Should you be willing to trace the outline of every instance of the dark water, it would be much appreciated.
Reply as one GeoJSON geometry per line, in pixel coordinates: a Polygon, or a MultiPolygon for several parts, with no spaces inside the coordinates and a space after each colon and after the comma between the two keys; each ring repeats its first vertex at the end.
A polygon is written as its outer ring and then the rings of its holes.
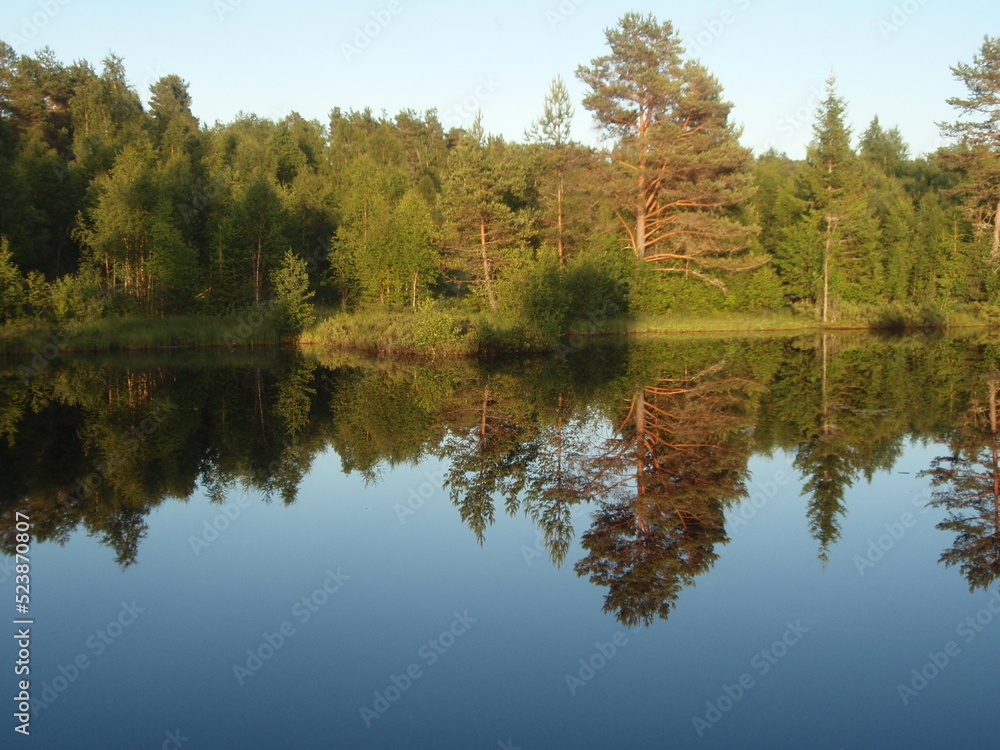
{"type": "Polygon", "coordinates": [[[14,634],[16,511],[31,523],[30,740],[15,735],[17,643],[9,636],[0,656],[8,705],[4,743],[46,748],[897,748],[996,747],[1000,641],[1000,450],[998,418],[1000,340],[984,336],[884,339],[834,336],[772,340],[678,340],[572,348],[563,357],[530,362],[413,364],[280,354],[55,360],[29,376],[18,359],[0,363],[0,441],[3,560],[0,608],[14,634]]]}

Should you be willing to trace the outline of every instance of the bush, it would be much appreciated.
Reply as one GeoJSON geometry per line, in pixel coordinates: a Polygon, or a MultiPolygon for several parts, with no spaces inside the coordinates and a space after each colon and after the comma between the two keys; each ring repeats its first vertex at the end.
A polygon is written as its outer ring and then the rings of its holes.
{"type": "Polygon", "coordinates": [[[710,285],[698,278],[685,278],[682,274],[659,271],[653,265],[644,262],[637,265],[634,288],[634,306],[637,312],[657,315],[668,313],[697,314],[708,314],[722,310],[725,302],[725,294],[720,288],[710,285]]]}
{"type": "Polygon", "coordinates": [[[281,333],[290,337],[296,337],[315,323],[315,316],[311,301],[315,293],[309,289],[308,263],[290,250],[285,253],[281,266],[272,273],[272,281],[275,291],[275,324],[281,333]]]}
{"type": "Polygon", "coordinates": [[[50,297],[52,312],[56,320],[86,322],[96,320],[106,315],[111,308],[110,298],[101,284],[99,272],[90,266],[83,266],[74,274],[63,276],[52,283],[50,289],[50,297]]]}
{"type": "Polygon", "coordinates": [[[413,343],[417,350],[429,353],[433,355],[447,353],[458,353],[464,350],[465,345],[462,339],[469,327],[467,321],[457,321],[455,317],[434,303],[422,303],[414,314],[413,335],[413,343]]]}
{"type": "Polygon", "coordinates": [[[781,309],[784,305],[784,301],[781,282],[771,263],[751,271],[733,274],[730,284],[730,292],[727,296],[725,307],[730,310],[744,312],[758,312],[781,309]]]}
{"type": "Polygon", "coordinates": [[[22,317],[28,300],[26,280],[13,260],[6,237],[0,240],[0,324],[22,317]]]}

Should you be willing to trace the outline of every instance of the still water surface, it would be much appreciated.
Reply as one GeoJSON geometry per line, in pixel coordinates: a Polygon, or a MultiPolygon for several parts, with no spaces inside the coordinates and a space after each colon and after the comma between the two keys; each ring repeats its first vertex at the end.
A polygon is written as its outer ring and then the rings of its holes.
{"type": "MultiPolygon", "coordinates": [[[[578,347],[557,359],[503,363],[386,363],[336,356],[174,354],[160,357],[64,358],[29,376],[15,359],[0,363],[0,500],[5,554],[14,552],[14,511],[28,514],[32,525],[31,746],[42,748],[789,748],[996,748],[1000,642],[1000,473],[997,406],[1000,341],[986,336],[887,339],[830,335],[788,339],[670,340],[578,347]]],[[[0,572],[0,599],[14,620],[12,556],[0,572]]],[[[16,648],[3,648],[6,690],[13,690],[16,648]]]]}

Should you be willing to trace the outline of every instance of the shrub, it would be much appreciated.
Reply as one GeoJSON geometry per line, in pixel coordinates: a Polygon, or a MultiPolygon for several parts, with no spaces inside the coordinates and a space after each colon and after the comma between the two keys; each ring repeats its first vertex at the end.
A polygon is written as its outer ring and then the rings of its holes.
{"type": "Polygon", "coordinates": [[[314,292],[310,290],[307,262],[289,249],[284,255],[281,266],[272,272],[272,281],[275,291],[275,323],[279,331],[284,335],[295,337],[315,322],[315,315],[311,302],[314,292]]]}
{"type": "Polygon", "coordinates": [[[0,324],[22,317],[28,300],[27,295],[26,280],[15,263],[14,263],[7,239],[3,237],[0,241],[0,324]]]}
{"type": "Polygon", "coordinates": [[[107,314],[111,308],[111,298],[102,286],[99,271],[89,266],[82,266],[76,273],[61,277],[51,284],[51,305],[53,314],[58,321],[78,321],[83,322],[96,320],[107,314]]]}

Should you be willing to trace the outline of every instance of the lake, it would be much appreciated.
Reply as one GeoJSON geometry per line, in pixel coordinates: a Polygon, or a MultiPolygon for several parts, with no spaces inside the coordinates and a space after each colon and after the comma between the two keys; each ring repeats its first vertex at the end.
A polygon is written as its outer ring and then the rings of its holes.
{"type": "MultiPolygon", "coordinates": [[[[758,748],[924,748],[996,746],[995,700],[1000,682],[1000,428],[1000,337],[973,333],[886,338],[846,333],[780,338],[674,338],[568,343],[556,357],[484,363],[375,361],[344,354],[174,352],[139,356],[9,358],[0,362],[0,434],[3,564],[0,586],[12,634],[29,629],[30,675],[13,674],[22,648],[13,637],[2,652],[9,698],[29,679],[31,745],[48,748],[758,748]],[[30,607],[19,616],[14,600],[19,519],[30,527],[30,607]]],[[[7,734],[19,723],[8,703],[7,734]]]]}

